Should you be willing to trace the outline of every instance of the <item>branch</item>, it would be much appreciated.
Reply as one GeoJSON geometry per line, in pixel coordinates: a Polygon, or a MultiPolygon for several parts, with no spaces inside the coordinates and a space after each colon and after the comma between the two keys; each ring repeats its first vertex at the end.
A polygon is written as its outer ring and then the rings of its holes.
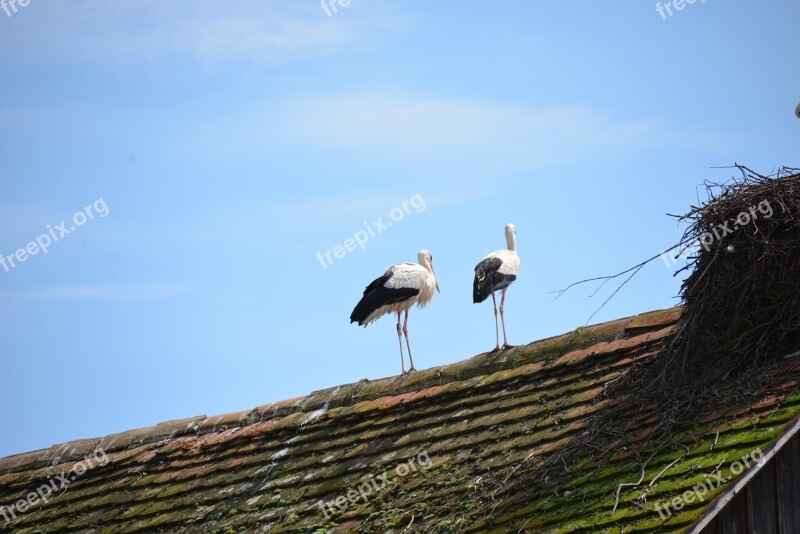
{"type": "Polygon", "coordinates": [[[666,253],[683,246],[689,242],[696,239],[692,237],[686,237],[683,240],[664,251],[623,271],[613,275],[597,277],[587,279],[572,283],[565,288],[560,290],[549,292],[558,294],[553,298],[553,302],[566,292],[573,287],[590,282],[603,280],[602,282],[590,297],[595,295],[608,281],[615,279],[626,274],[631,273],[615,290],[603,303],[602,305],[595,310],[586,322],[586,324],[607,304],[634,275],[646,265],[666,253]]]}

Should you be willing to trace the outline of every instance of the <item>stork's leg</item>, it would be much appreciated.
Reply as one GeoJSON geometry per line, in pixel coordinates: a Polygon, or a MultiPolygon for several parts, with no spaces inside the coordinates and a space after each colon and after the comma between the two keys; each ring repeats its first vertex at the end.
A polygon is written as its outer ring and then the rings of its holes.
{"type": "Polygon", "coordinates": [[[401,313],[400,311],[397,311],[397,324],[396,326],[400,348],[401,363],[402,369],[402,374],[406,373],[405,369],[403,351],[403,347],[401,333],[400,317],[401,313]]]}
{"type": "Polygon", "coordinates": [[[494,311],[496,326],[496,347],[490,352],[495,352],[500,350],[499,341],[499,335],[498,316],[497,318],[498,313],[495,296],[494,292],[491,293],[493,303],[494,311]]]}
{"type": "Polygon", "coordinates": [[[500,313],[503,330],[504,338],[504,342],[503,349],[514,347],[508,343],[506,332],[506,329],[504,321],[504,303],[506,291],[507,288],[503,288],[502,291],[500,307],[500,313]]]}
{"type": "Polygon", "coordinates": [[[409,355],[410,363],[410,367],[409,372],[416,370],[414,366],[408,335],[408,330],[407,326],[409,313],[409,309],[406,309],[403,330],[406,340],[409,355]]]}

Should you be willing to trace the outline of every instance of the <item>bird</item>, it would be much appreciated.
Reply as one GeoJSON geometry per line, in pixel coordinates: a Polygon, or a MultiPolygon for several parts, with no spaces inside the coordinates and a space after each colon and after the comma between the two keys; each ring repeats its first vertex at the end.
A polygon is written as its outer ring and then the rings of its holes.
{"type": "Polygon", "coordinates": [[[355,322],[364,327],[386,314],[397,313],[397,323],[396,327],[400,349],[402,374],[406,374],[400,324],[401,312],[405,314],[402,332],[405,337],[410,363],[409,372],[415,371],[408,334],[408,318],[410,308],[416,303],[419,308],[426,306],[433,298],[434,290],[440,292],[433,266],[433,258],[430,251],[423,249],[418,252],[418,263],[406,262],[391,266],[382,275],[371,282],[365,289],[362,297],[351,314],[350,319],[351,324],[355,322]]]}
{"type": "Polygon", "coordinates": [[[500,316],[503,328],[504,341],[503,349],[514,347],[508,343],[504,318],[504,302],[507,288],[516,280],[520,265],[520,261],[516,248],[516,227],[510,223],[505,226],[505,234],[507,245],[507,249],[496,251],[487,255],[476,265],[473,286],[473,303],[483,302],[490,294],[493,302],[496,327],[496,348],[491,352],[500,351],[497,317],[498,311],[495,296],[496,291],[501,290],[500,316]]]}

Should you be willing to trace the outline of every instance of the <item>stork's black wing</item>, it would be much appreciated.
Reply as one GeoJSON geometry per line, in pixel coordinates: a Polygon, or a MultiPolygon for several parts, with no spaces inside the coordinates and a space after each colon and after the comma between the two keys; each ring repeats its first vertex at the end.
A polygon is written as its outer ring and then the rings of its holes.
{"type": "Polygon", "coordinates": [[[503,262],[500,258],[494,257],[488,257],[479,262],[475,268],[475,276],[473,284],[473,302],[478,303],[482,302],[495,291],[505,288],[509,285],[516,279],[515,275],[500,274],[499,269],[503,262]]]}
{"type": "Polygon", "coordinates": [[[401,302],[419,294],[419,289],[415,288],[388,288],[384,286],[394,274],[390,268],[386,273],[369,284],[366,288],[361,299],[356,306],[351,314],[350,319],[351,323],[356,322],[360,325],[364,325],[367,318],[375,311],[384,306],[401,302]]]}

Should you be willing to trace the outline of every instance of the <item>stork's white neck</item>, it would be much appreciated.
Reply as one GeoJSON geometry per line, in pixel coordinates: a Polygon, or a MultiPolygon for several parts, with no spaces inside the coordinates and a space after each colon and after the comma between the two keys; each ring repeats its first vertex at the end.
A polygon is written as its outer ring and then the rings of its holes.
{"type": "Polygon", "coordinates": [[[425,268],[430,272],[433,272],[431,263],[429,262],[427,254],[422,251],[418,254],[418,263],[425,268]]]}
{"type": "Polygon", "coordinates": [[[431,264],[427,261],[427,258],[420,258],[418,262],[418,263],[429,271],[433,271],[432,270],[431,264]]]}
{"type": "Polygon", "coordinates": [[[512,231],[507,230],[506,233],[507,246],[508,250],[516,251],[516,244],[515,233],[512,231]]]}

